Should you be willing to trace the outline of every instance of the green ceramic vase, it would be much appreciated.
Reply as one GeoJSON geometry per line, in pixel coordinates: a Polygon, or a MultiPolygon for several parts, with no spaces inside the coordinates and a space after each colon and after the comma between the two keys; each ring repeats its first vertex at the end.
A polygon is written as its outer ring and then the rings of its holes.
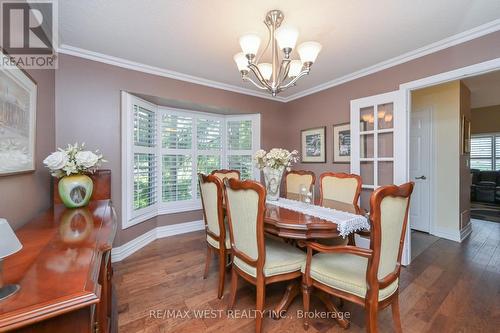
{"type": "Polygon", "coordinates": [[[66,207],[71,208],[75,208],[82,207],[86,206],[89,202],[92,194],[93,188],[93,182],[91,178],[86,175],[72,175],[70,176],[66,176],[60,179],[58,185],[59,195],[62,201],[66,207]]]}

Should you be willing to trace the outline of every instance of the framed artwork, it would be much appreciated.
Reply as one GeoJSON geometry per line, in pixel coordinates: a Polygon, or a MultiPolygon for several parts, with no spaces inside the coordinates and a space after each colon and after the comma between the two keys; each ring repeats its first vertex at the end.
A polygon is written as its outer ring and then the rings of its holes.
{"type": "Polygon", "coordinates": [[[333,126],[333,163],[350,163],[351,147],[350,123],[346,123],[333,126]]]}
{"type": "MultiPolygon", "coordinates": [[[[0,67],[0,176],[26,172],[31,172],[35,170],[35,136],[37,93],[37,86],[35,82],[26,72],[19,68],[0,67]]],[[[1,61],[5,57],[4,53],[0,52],[1,61]]]]}
{"type": "Polygon", "coordinates": [[[471,135],[471,125],[470,120],[465,117],[463,114],[462,119],[462,129],[462,143],[461,148],[462,154],[468,154],[470,153],[471,135]]]}
{"type": "Polygon", "coordinates": [[[326,163],[326,127],[319,127],[317,128],[307,129],[301,131],[301,148],[302,152],[301,154],[303,163],[326,163]]]}

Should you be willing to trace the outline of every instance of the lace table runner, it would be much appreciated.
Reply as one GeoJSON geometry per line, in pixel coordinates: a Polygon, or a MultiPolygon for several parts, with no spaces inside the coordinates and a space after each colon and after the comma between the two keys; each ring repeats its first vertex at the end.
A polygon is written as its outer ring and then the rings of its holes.
{"type": "Polygon", "coordinates": [[[307,204],[299,201],[281,198],[277,201],[266,201],[267,204],[274,205],[283,208],[299,212],[308,215],[323,219],[337,224],[337,228],[341,236],[345,238],[349,234],[362,229],[370,229],[369,223],[366,217],[361,215],[358,215],[338,210],[320,206],[307,204]]]}

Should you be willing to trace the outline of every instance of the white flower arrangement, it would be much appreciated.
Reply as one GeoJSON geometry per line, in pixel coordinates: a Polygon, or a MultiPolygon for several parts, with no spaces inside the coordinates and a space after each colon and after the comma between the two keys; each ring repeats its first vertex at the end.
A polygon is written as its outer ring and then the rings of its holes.
{"type": "Polygon", "coordinates": [[[289,171],[292,164],[298,162],[298,151],[294,150],[291,152],[285,149],[278,148],[274,148],[267,152],[264,150],[260,150],[255,153],[254,159],[257,167],[261,170],[266,167],[274,169],[279,169],[283,167],[289,171]]]}
{"type": "Polygon", "coordinates": [[[68,145],[66,149],[58,148],[58,151],[54,152],[44,159],[43,163],[51,171],[51,175],[58,178],[75,174],[84,174],[93,173],[100,166],[102,162],[107,162],[103,159],[103,155],[97,151],[93,152],[84,150],[85,144],[80,144],[76,143],[73,145],[68,145]]]}

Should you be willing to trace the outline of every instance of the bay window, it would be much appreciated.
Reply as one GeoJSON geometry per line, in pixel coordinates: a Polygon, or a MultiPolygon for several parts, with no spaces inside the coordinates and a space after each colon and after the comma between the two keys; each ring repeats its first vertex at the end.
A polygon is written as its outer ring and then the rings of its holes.
{"type": "Polygon", "coordinates": [[[160,214],[166,214],[201,209],[201,203],[197,180],[197,173],[209,174],[212,170],[224,168],[239,170],[243,179],[257,179],[260,174],[253,164],[252,156],[260,147],[260,114],[238,115],[222,115],[176,109],[154,105],[127,93],[122,93],[122,152],[123,194],[122,198],[123,226],[125,228],[160,214]]]}

